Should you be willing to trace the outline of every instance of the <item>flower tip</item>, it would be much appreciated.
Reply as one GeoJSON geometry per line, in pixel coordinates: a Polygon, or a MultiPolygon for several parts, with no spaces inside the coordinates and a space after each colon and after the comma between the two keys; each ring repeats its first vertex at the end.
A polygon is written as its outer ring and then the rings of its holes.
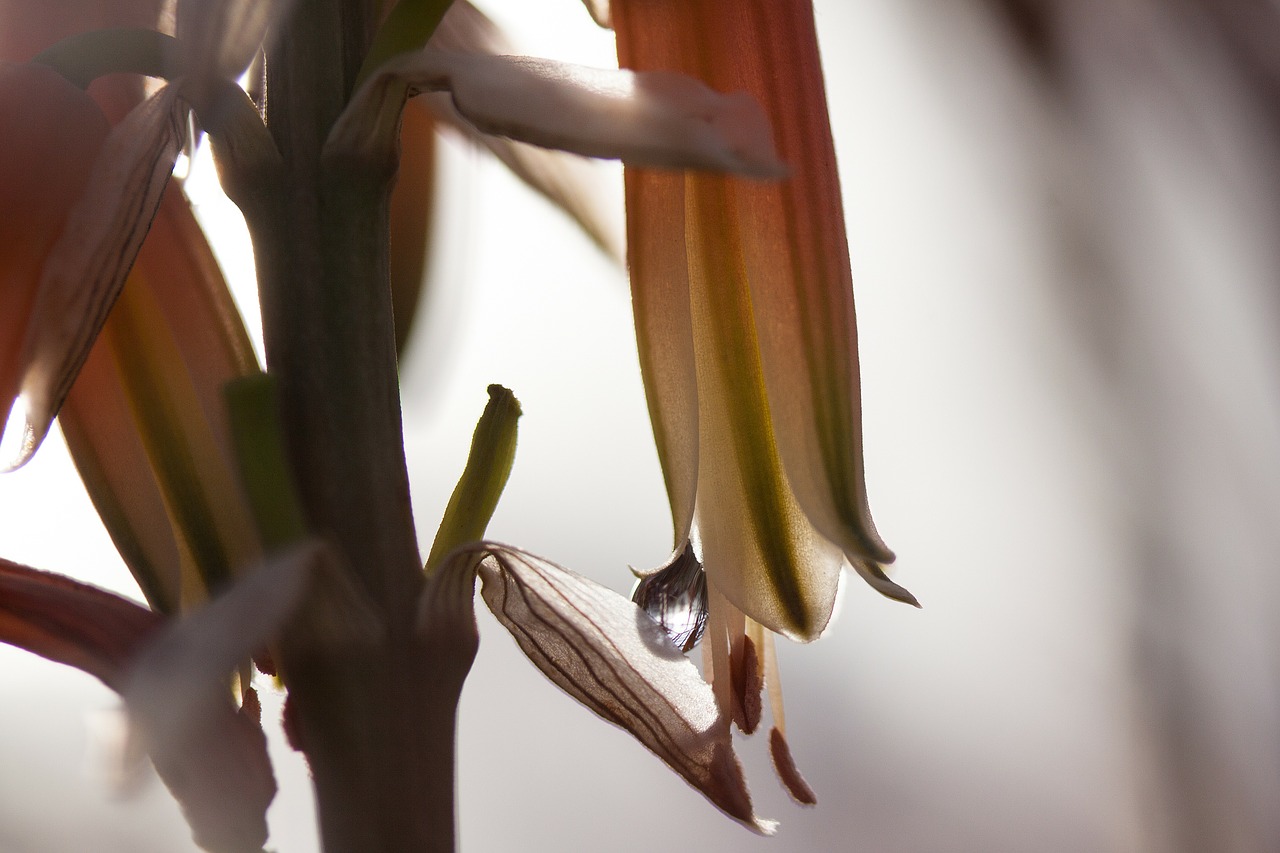
{"type": "Polygon", "coordinates": [[[611,30],[612,26],[611,10],[609,0],[584,0],[584,4],[595,23],[601,28],[611,30]]]}
{"type": "Polygon", "coordinates": [[[758,817],[755,813],[740,764],[728,742],[720,742],[713,749],[710,764],[710,776],[706,783],[698,786],[705,796],[726,814],[753,832],[766,837],[775,835],[779,822],[758,817]]]}
{"type": "Polygon", "coordinates": [[[39,444],[36,433],[29,416],[29,406],[25,394],[17,397],[7,416],[0,434],[0,473],[10,473],[25,465],[31,458],[39,444]]]}
{"type": "Polygon", "coordinates": [[[919,609],[923,607],[911,592],[888,578],[881,567],[877,564],[860,560],[852,560],[852,564],[857,572],[875,590],[888,598],[908,604],[919,609]]]}

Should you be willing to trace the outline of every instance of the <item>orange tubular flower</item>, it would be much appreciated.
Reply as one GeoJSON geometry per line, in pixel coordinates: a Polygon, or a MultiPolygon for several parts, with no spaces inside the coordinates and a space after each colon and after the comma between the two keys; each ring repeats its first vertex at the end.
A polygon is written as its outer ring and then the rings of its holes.
{"type": "Polygon", "coordinates": [[[0,116],[23,121],[18,132],[5,132],[0,150],[0,295],[4,307],[0,314],[0,417],[6,416],[16,399],[22,378],[21,349],[42,266],[69,213],[88,181],[90,168],[108,133],[108,122],[92,99],[51,69],[40,66],[1,63],[0,68],[0,116]]]}
{"type": "Polygon", "coordinates": [[[707,609],[704,654],[721,708],[747,733],[759,723],[762,673],[769,683],[776,725],[770,744],[778,772],[795,798],[809,803],[814,797],[799,777],[786,748],[771,631],[803,642],[818,638],[832,615],[842,565],[847,563],[886,596],[914,604],[914,597],[886,577],[881,567],[894,559],[872,524],[867,504],[862,458],[856,330],[847,243],[811,0],[613,0],[612,18],[623,68],[685,72],[724,92],[746,91],[763,105],[790,175],[778,182],[755,182],[737,177],[627,169],[628,253],[641,366],[675,526],[676,555],[668,566],[642,581],[636,599],[671,630],[697,634],[698,627],[677,624],[676,608],[707,609]],[[699,544],[706,580],[694,560],[690,540],[699,544]]]}
{"type": "MultiPolygon", "coordinates": [[[[61,423],[75,461],[102,519],[151,605],[162,613],[200,602],[239,567],[252,563],[259,550],[236,480],[220,390],[226,381],[257,369],[256,359],[211,250],[179,187],[167,188],[135,264],[62,408],[61,423]]],[[[87,94],[44,65],[4,65],[3,116],[21,124],[22,132],[6,133],[2,162],[5,214],[3,266],[5,310],[0,318],[0,409],[8,414],[24,381],[23,344],[49,316],[36,313],[37,292],[48,256],[65,227],[69,210],[80,200],[110,128],[106,116],[118,123],[144,98],[142,79],[135,74],[99,79],[87,94]]],[[[66,0],[54,8],[0,0],[0,58],[26,60],[63,38],[87,30],[115,26],[155,27],[161,15],[161,0],[107,3],[66,0]]]]}

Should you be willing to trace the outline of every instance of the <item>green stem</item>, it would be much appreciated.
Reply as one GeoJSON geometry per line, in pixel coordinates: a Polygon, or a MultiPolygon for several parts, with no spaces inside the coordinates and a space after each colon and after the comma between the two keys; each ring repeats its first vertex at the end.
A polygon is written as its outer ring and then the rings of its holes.
{"type": "Polygon", "coordinates": [[[333,544],[347,577],[320,583],[280,643],[279,663],[314,782],[325,853],[445,852],[454,850],[454,720],[461,679],[471,659],[443,633],[419,633],[415,622],[424,581],[411,513],[403,444],[388,268],[388,201],[395,162],[372,162],[348,151],[325,151],[325,140],[348,98],[372,37],[377,4],[352,0],[298,0],[268,56],[268,127],[279,152],[278,169],[265,157],[249,158],[268,170],[261,182],[228,180],[229,191],[242,208],[254,240],[269,372],[278,380],[280,424],[307,529],[333,544]],[[337,635],[324,629],[335,607],[372,615],[372,630],[337,635]],[[440,660],[464,663],[441,668],[440,660]]]}

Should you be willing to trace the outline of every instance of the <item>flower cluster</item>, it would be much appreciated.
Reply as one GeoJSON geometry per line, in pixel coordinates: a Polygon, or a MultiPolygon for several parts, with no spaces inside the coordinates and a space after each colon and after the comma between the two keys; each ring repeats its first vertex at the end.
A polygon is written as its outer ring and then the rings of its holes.
{"type": "MultiPolygon", "coordinates": [[[[787,748],[772,634],[810,642],[826,628],[846,563],[886,596],[915,603],[882,569],[893,557],[871,523],[862,468],[857,354],[848,252],[810,0],[618,0],[586,4],[598,21],[616,29],[621,70],[586,69],[505,53],[495,27],[466,2],[403,2],[388,9],[343,108],[320,142],[323,159],[402,176],[390,206],[390,264],[381,283],[397,295],[397,339],[403,342],[421,280],[424,220],[431,180],[429,149],[414,144],[443,122],[462,128],[607,242],[573,180],[574,160],[552,149],[625,161],[629,263],[641,364],[676,533],[672,561],[642,578],[633,602],[530,553],[480,539],[511,465],[518,404],[498,388],[424,571],[412,631],[432,674],[457,694],[474,654],[474,585],[534,663],[567,692],[638,739],[725,812],[760,833],[774,826],[755,815],[731,742],[730,722],[749,734],[761,723],[763,687],[773,699],[771,749],[780,778],[798,802],[814,801],[787,748]],[[702,639],[705,681],[684,654],[702,639]]],[[[228,412],[225,389],[261,371],[216,262],[171,169],[194,124],[208,133],[228,195],[244,209],[260,257],[272,258],[286,188],[284,155],[257,107],[234,82],[293,11],[285,0],[180,0],[171,19],[157,0],[75,1],[66,8],[0,0],[0,284],[0,409],[14,465],[27,460],[58,417],[89,493],[150,607],[0,560],[0,639],[92,673],[123,694],[141,741],[188,814],[199,843],[212,850],[258,850],[266,839],[265,808],[275,791],[246,662],[300,647],[290,636],[359,637],[371,647],[402,628],[366,594],[360,567],[348,565],[294,501],[288,459],[266,403],[248,430],[228,412]],[[241,674],[237,701],[226,685],[233,670],[241,674]],[[165,81],[147,96],[143,77],[165,81]]],[[[298,743],[317,742],[292,724],[298,743]]]]}

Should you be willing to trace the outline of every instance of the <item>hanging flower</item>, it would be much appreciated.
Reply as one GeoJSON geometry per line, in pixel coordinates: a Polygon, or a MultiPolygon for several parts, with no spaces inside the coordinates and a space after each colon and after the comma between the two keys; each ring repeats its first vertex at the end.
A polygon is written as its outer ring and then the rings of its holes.
{"type": "Polygon", "coordinates": [[[674,521],[676,548],[672,561],[638,586],[636,600],[675,632],[697,633],[705,598],[704,656],[721,708],[747,733],[759,725],[761,682],[769,683],[775,717],[770,746],[778,772],[795,798],[810,803],[814,797],[796,771],[786,744],[772,633],[807,642],[820,636],[832,614],[842,567],[847,563],[886,596],[915,604],[915,598],[883,574],[893,555],[876,532],[867,505],[862,459],[858,363],[847,241],[810,0],[613,0],[611,14],[623,67],[687,73],[721,92],[747,92],[764,106],[789,175],[780,181],[758,182],[718,175],[627,169],[628,256],[642,372],[674,521]],[[706,569],[704,581],[690,543],[696,544],[706,569]]]}

